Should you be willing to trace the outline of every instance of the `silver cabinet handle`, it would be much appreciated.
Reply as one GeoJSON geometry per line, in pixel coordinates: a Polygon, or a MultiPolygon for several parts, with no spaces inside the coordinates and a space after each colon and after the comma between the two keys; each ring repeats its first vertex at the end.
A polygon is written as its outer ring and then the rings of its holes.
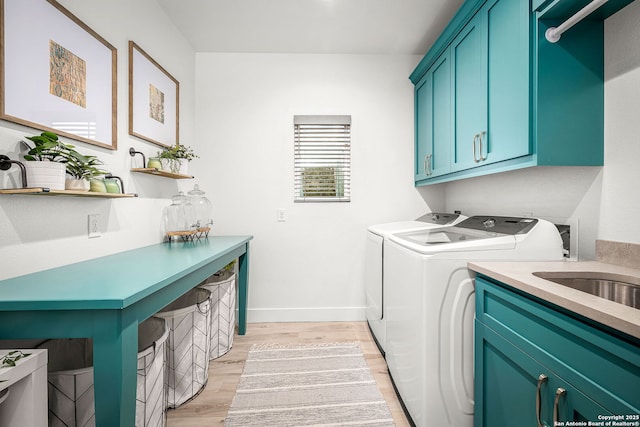
{"type": "Polygon", "coordinates": [[[548,380],[548,376],[544,374],[540,374],[538,378],[536,394],[536,412],[538,427],[544,427],[541,421],[541,407],[542,403],[541,394],[541,390],[542,384],[548,380]]]}
{"type": "Polygon", "coordinates": [[[427,154],[429,155],[425,155],[423,163],[423,168],[426,176],[430,176],[432,175],[431,164],[432,154],[427,154]]]}
{"type": "Polygon", "coordinates": [[[482,131],[479,135],[480,161],[484,161],[486,160],[488,155],[488,150],[487,152],[487,156],[483,156],[482,151],[483,153],[483,141],[486,135],[486,131],[482,131]]]}
{"type": "Polygon", "coordinates": [[[565,389],[560,387],[556,390],[554,403],[553,412],[553,417],[554,425],[558,424],[559,413],[559,409],[558,407],[560,398],[565,395],[567,393],[565,389]]]}
{"type": "Polygon", "coordinates": [[[477,156],[476,147],[476,143],[480,136],[479,134],[475,134],[473,138],[473,159],[475,163],[481,162],[480,161],[480,160],[477,156]]]}

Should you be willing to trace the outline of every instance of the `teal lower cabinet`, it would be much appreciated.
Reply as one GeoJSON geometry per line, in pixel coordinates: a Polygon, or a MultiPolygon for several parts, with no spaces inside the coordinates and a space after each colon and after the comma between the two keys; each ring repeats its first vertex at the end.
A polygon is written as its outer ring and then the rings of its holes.
{"type": "Polygon", "coordinates": [[[640,425],[640,399],[640,342],[634,338],[606,330],[545,303],[522,294],[505,285],[483,276],[478,276],[476,280],[475,357],[475,408],[474,427],[517,426],[616,425],[640,425]],[[631,424],[605,424],[612,420],[629,422],[631,424]]]}

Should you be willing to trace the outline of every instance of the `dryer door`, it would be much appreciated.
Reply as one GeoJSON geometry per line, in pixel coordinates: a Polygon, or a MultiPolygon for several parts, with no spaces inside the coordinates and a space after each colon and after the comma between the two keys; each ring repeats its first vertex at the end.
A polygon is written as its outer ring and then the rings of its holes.
{"type": "Polygon", "coordinates": [[[368,232],[366,248],[365,270],[366,308],[367,319],[371,321],[381,320],[383,316],[383,281],[382,277],[383,261],[383,246],[384,238],[371,232],[368,232]]]}

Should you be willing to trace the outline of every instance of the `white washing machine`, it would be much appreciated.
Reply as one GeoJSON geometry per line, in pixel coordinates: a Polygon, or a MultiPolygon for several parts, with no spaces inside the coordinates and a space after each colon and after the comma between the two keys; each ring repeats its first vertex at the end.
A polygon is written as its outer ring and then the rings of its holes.
{"type": "Polygon", "coordinates": [[[383,272],[384,268],[384,244],[390,235],[403,232],[416,231],[453,225],[467,218],[461,214],[439,213],[428,213],[415,220],[374,225],[368,227],[365,262],[366,317],[373,336],[381,352],[385,353],[386,330],[385,321],[383,272]]]}
{"type": "Polygon", "coordinates": [[[554,224],[540,219],[524,218],[476,216],[467,219],[454,226],[391,235],[385,245],[385,268],[384,272],[386,319],[386,358],[390,373],[405,407],[416,426],[469,427],[473,426],[473,354],[474,276],[467,268],[467,262],[477,260],[504,260],[559,261],[563,259],[562,240],[554,224]]]}

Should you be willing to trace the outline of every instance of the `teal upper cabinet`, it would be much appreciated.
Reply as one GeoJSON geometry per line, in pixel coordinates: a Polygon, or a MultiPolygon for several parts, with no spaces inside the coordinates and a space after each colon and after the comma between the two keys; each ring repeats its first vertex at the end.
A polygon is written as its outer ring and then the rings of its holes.
{"type": "MultiPolygon", "coordinates": [[[[436,183],[533,166],[566,165],[599,166],[603,165],[604,131],[604,67],[603,18],[618,10],[609,8],[600,13],[596,12],[566,32],[557,43],[549,43],[543,35],[548,27],[559,25],[587,2],[583,0],[467,0],[409,78],[416,86],[416,144],[415,175],[416,185],[436,183]],[[450,85],[448,102],[442,98],[447,91],[435,92],[433,76],[436,71],[442,73],[448,69],[450,85]],[[437,111],[449,107],[449,112],[437,111]]],[[[618,9],[628,4],[630,0],[610,0],[618,9]]],[[[438,82],[443,82],[447,79],[441,74],[438,82]]]]}
{"type": "Polygon", "coordinates": [[[481,147],[482,133],[486,134],[487,106],[486,51],[486,20],[480,11],[464,28],[451,44],[451,52],[453,72],[454,144],[453,143],[452,167],[454,171],[471,168],[479,161],[481,155],[478,151],[481,147]]]}
{"type": "Polygon", "coordinates": [[[426,74],[416,86],[415,93],[416,104],[415,108],[416,116],[416,154],[415,177],[416,181],[448,173],[450,169],[451,121],[451,88],[450,59],[447,50],[433,65],[426,74]]]}
{"type": "Polygon", "coordinates": [[[531,140],[530,115],[530,85],[529,24],[529,12],[525,1],[500,1],[494,0],[488,2],[483,9],[487,24],[487,82],[488,104],[487,134],[482,137],[482,155],[485,163],[493,163],[532,154],[531,140]]]}
{"type": "Polygon", "coordinates": [[[529,12],[526,2],[489,0],[451,43],[453,69],[455,120],[454,126],[455,138],[453,149],[452,170],[458,171],[530,154],[529,133],[529,48],[528,44],[529,22],[529,12]]]}

